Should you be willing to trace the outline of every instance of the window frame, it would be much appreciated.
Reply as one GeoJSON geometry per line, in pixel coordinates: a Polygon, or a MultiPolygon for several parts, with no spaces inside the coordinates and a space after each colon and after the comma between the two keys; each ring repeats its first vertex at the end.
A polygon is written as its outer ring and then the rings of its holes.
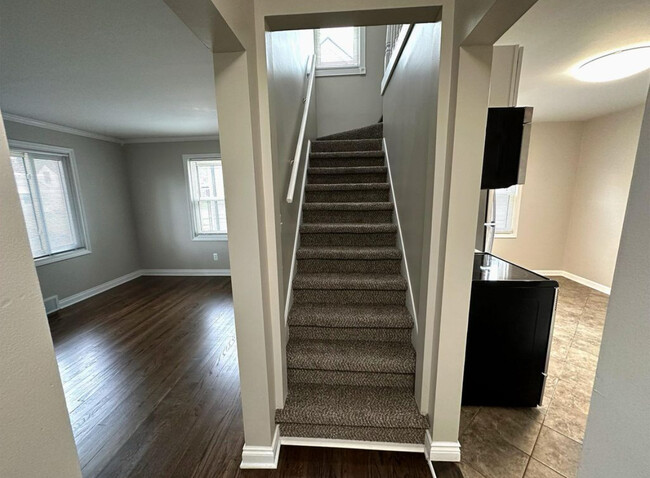
{"type": "MultiPolygon", "coordinates": [[[[199,154],[183,154],[183,165],[185,177],[186,191],[186,195],[188,203],[190,221],[190,237],[192,241],[213,242],[228,241],[228,233],[199,233],[196,221],[197,218],[193,200],[192,184],[192,180],[190,172],[190,162],[195,160],[202,161],[215,161],[222,162],[220,153],[203,153],[199,154]]],[[[227,220],[227,212],[226,217],[227,220]]]]}
{"type": "MultiPolygon", "coordinates": [[[[507,232],[497,232],[496,227],[495,228],[495,238],[504,239],[516,239],[518,234],[519,218],[521,206],[522,188],[523,184],[515,184],[516,190],[513,200],[512,217],[511,223],[512,225],[511,231],[507,232]]],[[[496,189],[495,192],[495,200],[496,202],[496,189]]],[[[502,189],[508,189],[507,187],[502,189]]]]}
{"type": "Polygon", "coordinates": [[[318,68],[318,46],[316,42],[317,34],[318,29],[314,29],[314,53],[316,64],[316,77],[320,77],[366,75],[366,26],[352,26],[351,28],[359,28],[359,65],[354,67],[338,67],[318,68]]]}
{"type": "Polygon", "coordinates": [[[37,143],[13,140],[8,141],[10,153],[15,150],[20,151],[61,155],[67,158],[65,166],[67,175],[67,184],[69,196],[69,201],[73,204],[78,236],[82,243],[82,247],[72,250],[60,252],[33,259],[36,267],[54,263],[86,255],[92,253],[88,224],[86,218],[84,203],[80,188],[80,183],[74,150],[72,148],[68,148],[37,143]]]}

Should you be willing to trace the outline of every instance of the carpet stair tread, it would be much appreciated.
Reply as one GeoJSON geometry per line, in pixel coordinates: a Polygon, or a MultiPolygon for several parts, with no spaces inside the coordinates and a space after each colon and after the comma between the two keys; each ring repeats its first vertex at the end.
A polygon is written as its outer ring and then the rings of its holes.
{"type": "Polygon", "coordinates": [[[351,139],[329,140],[315,140],[311,142],[311,152],[327,152],[338,151],[342,152],[361,151],[382,151],[382,140],[377,138],[378,139],[351,139]]]}
{"type": "Polygon", "coordinates": [[[286,353],[287,367],[291,369],[326,370],[385,373],[400,373],[409,374],[415,372],[415,352],[411,343],[397,342],[355,341],[314,340],[293,339],[290,338],[287,344],[286,353]]]}
{"type": "Polygon", "coordinates": [[[311,202],[303,204],[303,210],[312,211],[312,210],[339,211],[376,211],[380,210],[384,211],[393,209],[393,204],[390,202],[311,202]]]}
{"type": "Polygon", "coordinates": [[[288,323],[290,327],[294,326],[350,328],[354,327],[365,328],[412,328],[413,320],[406,306],[375,306],[369,305],[347,306],[316,304],[297,304],[292,307],[288,317],[288,323]]]}
{"type": "Polygon", "coordinates": [[[397,225],[390,223],[309,223],[300,225],[300,233],[342,233],[365,234],[388,233],[392,233],[397,232],[397,225]]]}
{"type": "Polygon", "coordinates": [[[319,140],[351,139],[381,139],[383,136],[383,123],[376,123],[371,125],[342,132],[324,136],[317,138],[319,140]]]}
{"type": "Polygon", "coordinates": [[[339,386],[308,384],[295,384],[288,395],[284,409],[276,411],[276,423],[298,423],[320,425],[336,425],[360,427],[415,428],[425,430],[428,425],[426,417],[420,414],[412,392],[400,388],[339,386]]]}
{"type": "Polygon", "coordinates": [[[301,273],[296,276],[293,282],[293,288],[297,290],[305,289],[312,290],[316,289],[321,290],[363,290],[386,291],[405,291],[407,288],[407,281],[399,274],[346,273],[301,273]]]}
{"type": "Polygon", "coordinates": [[[389,183],[330,183],[328,184],[307,184],[305,188],[306,191],[339,191],[362,190],[389,190],[390,186],[389,183]]]}
{"type": "Polygon", "coordinates": [[[396,247],[363,247],[341,246],[303,246],[298,249],[296,259],[328,259],[351,260],[359,259],[374,260],[390,259],[397,260],[401,259],[402,255],[400,250],[396,247]]]}
{"type": "Polygon", "coordinates": [[[372,150],[370,151],[332,151],[310,152],[310,159],[320,159],[359,158],[383,158],[385,153],[381,150],[372,150]]]}
{"type": "Polygon", "coordinates": [[[308,175],[326,175],[349,174],[379,174],[387,172],[387,167],[383,166],[343,166],[339,167],[308,167],[308,175]]]}

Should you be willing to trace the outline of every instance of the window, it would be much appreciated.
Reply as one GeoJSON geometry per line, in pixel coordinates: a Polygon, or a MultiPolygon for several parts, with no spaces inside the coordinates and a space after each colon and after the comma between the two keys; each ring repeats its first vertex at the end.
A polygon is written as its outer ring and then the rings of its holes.
{"type": "Polygon", "coordinates": [[[224,186],[221,160],[218,154],[206,154],[204,155],[184,155],[186,166],[190,204],[190,210],[192,225],[193,240],[225,240],[227,233],[224,186]]]}
{"type": "Polygon", "coordinates": [[[359,75],[365,73],[365,27],[343,27],[341,28],[327,28],[314,30],[314,46],[316,57],[316,66],[317,76],[359,75]]]}
{"type": "Polygon", "coordinates": [[[79,256],[91,252],[85,226],[74,166],[73,151],[69,149],[12,141],[10,145],[10,156],[27,230],[31,249],[36,265],[40,265],[79,256]]]}
{"type": "Polygon", "coordinates": [[[496,189],[494,192],[495,196],[496,214],[495,218],[496,226],[496,234],[501,237],[516,237],[517,231],[519,207],[521,195],[521,185],[515,185],[508,188],[502,189],[496,189]]]}

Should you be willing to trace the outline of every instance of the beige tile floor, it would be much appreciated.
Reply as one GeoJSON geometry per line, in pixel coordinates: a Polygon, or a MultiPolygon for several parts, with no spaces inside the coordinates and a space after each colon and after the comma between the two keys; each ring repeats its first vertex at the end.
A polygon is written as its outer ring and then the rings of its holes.
{"type": "Polygon", "coordinates": [[[549,373],[543,406],[532,409],[484,407],[463,407],[461,417],[461,429],[462,463],[458,466],[465,478],[571,478],[576,476],[580,457],[608,300],[608,296],[564,278],[554,278],[561,283],[553,335],[549,373]]]}

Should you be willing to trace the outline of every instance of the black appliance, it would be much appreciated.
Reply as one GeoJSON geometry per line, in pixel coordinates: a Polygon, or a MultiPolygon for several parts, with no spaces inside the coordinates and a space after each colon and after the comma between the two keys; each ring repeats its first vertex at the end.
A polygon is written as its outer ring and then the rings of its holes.
{"type": "Polygon", "coordinates": [[[481,189],[497,189],[506,188],[516,184],[521,184],[525,183],[525,177],[533,109],[532,107],[501,107],[488,109],[488,114],[484,152],[481,189]]]}
{"type": "Polygon", "coordinates": [[[557,282],[534,273],[490,254],[475,253],[466,352],[462,405],[492,406],[534,407],[542,403],[550,350],[557,293],[559,286],[557,282]]]}

